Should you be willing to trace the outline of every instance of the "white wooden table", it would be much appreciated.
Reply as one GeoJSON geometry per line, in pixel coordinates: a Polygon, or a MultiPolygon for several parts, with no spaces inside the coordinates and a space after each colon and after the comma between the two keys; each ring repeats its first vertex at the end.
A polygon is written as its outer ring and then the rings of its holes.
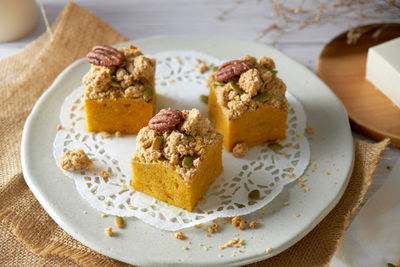
{"type": "MultiPolygon", "coordinates": [[[[121,33],[132,39],[144,38],[156,35],[175,35],[231,38],[235,39],[256,40],[262,43],[274,46],[314,71],[320,53],[325,44],[338,34],[358,24],[365,24],[386,21],[393,21],[393,16],[384,13],[369,19],[357,19],[359,10],[346,15],[346,17],[322,19],[318,25],[313,25],[301,30],[294,28],[288,33],[284,34],[276,41],[277,32],[272,31],[267,35],[262,36],[263,30],[277,21],[275,14],[270,2],[265,0],[252,0],[248,1],[240,0],[191,0],[173,0],[169,1],[157,0],[142,1],[138,0],[75,0],[78,4],[90,10],[103,19],[121,33]]],[[[386,166],[392,166],[400,157],[400,150],[391,146],[384,155],[374,176],[374,181],[367,195],[367,199],[381,186],[390,172],[386,166]]],[[[12,55],[42,34],[46,29],[42,18],[37,28],[27,37],[18,41],[0,44],[0,59],[12,55]]],[[[66,4],[67,0],[43,0],[50,24],[53,23],[66,4]]],[[[354,132],[356,137],[368,140],[369,139],[354,132]]],[[[304,3],[312,5],[317,1],[306,1],[304,3]]],[[[287,4],[295,7],[298,1],[287,4]]],[[[400,16],[398,16],[393,22],[400,22],[400,16]]]]}

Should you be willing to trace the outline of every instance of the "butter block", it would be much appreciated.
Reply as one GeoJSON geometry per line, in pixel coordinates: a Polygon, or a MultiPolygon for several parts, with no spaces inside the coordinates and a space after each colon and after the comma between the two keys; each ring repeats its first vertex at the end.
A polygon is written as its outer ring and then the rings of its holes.
{"type": "Polygon", "coordinates": [[[400,108],[400,37],[376,46],[369,48],[368,52],[366,68],[366,79],[371,82],[374,86],[389,98],[394,104],[400,108]]]}

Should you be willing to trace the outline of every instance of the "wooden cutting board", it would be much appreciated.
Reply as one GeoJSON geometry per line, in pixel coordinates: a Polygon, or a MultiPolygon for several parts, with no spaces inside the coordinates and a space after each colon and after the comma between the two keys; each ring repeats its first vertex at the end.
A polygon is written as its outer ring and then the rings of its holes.
{"type": "Polygon", "coordinates": [[[347,32],[341,34],[328,43],[322,51],[319,58],[317,68],[317,73],[321,78],[334,92],[341,99],[346,109],[351,120],[352,128],[376,140],[380,140],[386,137],[390,138],[393,145],[400,147],[400,108],[396,107],[389,99],[365,79],[366,63],[368,48],[400,36],[400,24],[375,24],[360,27],[364,32],[358,40],[356,44],[347,44],[347,32]],[[376,36],[378,28],[381,34],[376,36]]]}

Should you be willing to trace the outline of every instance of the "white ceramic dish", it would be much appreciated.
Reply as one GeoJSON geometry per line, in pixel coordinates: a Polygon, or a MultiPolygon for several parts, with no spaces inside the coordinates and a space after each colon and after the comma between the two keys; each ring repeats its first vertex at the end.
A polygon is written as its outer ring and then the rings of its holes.
{"type": "Polygon", "coordinates": [[[315,132],[311,145],[311,155],[317,168],[313,171],[309,167],[306,185],[312,190],[304,192],[297,187],[297,183],[293,183],[286,187],[280,195],[270,203],[265,211],[261,210],[247,216],[247,220],[257,219],[260,225],[255,230],[239,231],[228,225],[222,227],[222,231],[208,238],[203,229],[189,228],[184,231],[191,244],[171,237],[171,233],[156,229],[134,218],[126,219],[126,229],[118,230],[118,234],[111,238],[103,235],[104,228],[113,225],[113,217],[101,219],[100,213],[80,197],[72,180],[64,176],[55,164],[52,155],[52,144],[56,131],[56,126],[59,122],[58,111],[66,96],[81,84],[81,79],[89,68],[89,64],[82,60],[78,60],[61,73],[48,90],[41,96],[27,120],[22,137],[22,166],[25,179],[31,190],[47,212],[62,228],[79,241],[96,251],[113,258],[136,265],[185,265],[189,266],[208,265],[240,265],[265,259],[281,252],[297,242],[317,225],[337,203],[345,190],[353,167],[354,153],[353,141],[346,112],[341,103],[325,84],[306,68],[273,48],[246,41],[219,39],[206,39],[175,37],[155,37],[131,42],[142,49],[144,53],[155,53],[164,50],[178,50],[191,49],[201,51],[222,59],[237,58],[248,53],[258,57],[264,55],[274,58],[281,78],[286,82],[289,91],[301,101],[307,114],[308,122],[312,124],[315,132]],[[218,250],[218,246],[227,243],[237,232],[246,243],[244,251],[231,258],[233,249],[218,250]],[[207,252],[198,243],[213,246],[207,252]],[[270,247],[274,249],[269,255],[264,251],[270,247]],[[290,202],[289,207],[281,204],[286,201],[290,202]],[[190,250],[183,250],[181,246],[187,246],[190,250]],[[295,217],[293,213],[299,213],[300,217],[295,217]]]}

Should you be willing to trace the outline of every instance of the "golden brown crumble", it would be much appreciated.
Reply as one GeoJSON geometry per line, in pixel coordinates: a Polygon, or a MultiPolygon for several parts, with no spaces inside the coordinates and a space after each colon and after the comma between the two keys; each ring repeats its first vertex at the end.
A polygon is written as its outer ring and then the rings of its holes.
{"type": "Polygon", "coordinates": [[[105,218],[109,216],[108,215],[104,213],[102,213],[101,216],[101,218],[105,218]]]}
{"type": "Polygon", "coordinates": [[[207,62],[204,62],[200,64],[197,69],[200,73],[204,73],[209,70],[209,66],[205,63],[207,62]]]}
{"type": "Polygon", "coordinates": [[[103,131],[101,132],[100,133],[100,137],[104,139],[107,139],[112,137],[111,133],[103,131]]]}
{"type": "Polygon", "coordinates": [[[243,142],[240,142],[234,145],[232,152],[234,157],[238,158],[246,156],[248,152],[248,148],[247,144],[243,142]]]}
{"type": "Polygon", "coordinates": [[[312,126],[309,122],[306,126],[306,129],[305,130],[307,134],[312,135],[314,134],[314,131],[312,126]]]}
{"type": "Polygon", "coordinates": [[[216,222],[215,222],[211,225],[213,226],[207,227],[207,231],[210,233],[214,233],[218,232],[219,226],[220,225],[216,222]]]}
{"type": "Polygon", "coordinates": [[[272,248],[270,247],[266,249],[266,251],[267,253],[271,253],[272,252],[272,248]]]}
{"type": "Polygon", "coordinates": [[[288,206],[289,204],[289,202],[283,202],[283,206],[288,206]]]}
{"type": "Polygon", "coordinates": [[[125,222],[124,222],[123,218],[119,217],[120,216],[115,216],[114,221],[115,225],[119,228],[123,228],[125,226],[125,222]]]}
{"type": "Polygon", "coordinates": [[[203,117],[198,109],[182,110],[184,120],[176,129],[163,131],[152,130],[147,126],[141,129],[137,136],[137,146],[134,159],[141,162],[152,163],[163,163],[175,169],[183,177],[185,181],[190,182],[192,178],[200,168],[201,163],[205,156],[205,147],[215,144],[222,141],[222,135],[216,132],[211,123],[207,118],[203,117]],[[190,165],[185,166],[183,160],[186,157],[190,159],[190,165]]]}
{"type": "Polygon", "coordinates": [[[186,236],[181,232],[183,231],[179,231],[175,233],[174,234],[175,238],[182,240],[186,238],[186,236]]]}
{"type": "Polygon", "coordinates": [[[234,238],[232,239],[225,244],[220,246],[219,245],[219,250],[224,250],[224,249],[232,246],[236,244],[239,244],[243,246],[244,245],[244,241],[238,238],[234,238]]]}
{"type": "Polygon", "coordinates": [[[63,128],[61,124],[58,124],[57,127],[57,131],[59,131],[63,128]]]}
{"type": "Polygon", "coordinates": [[[116,137],[122,137],[123,135],[120,131],[116,131],[115,134],[116,137]]]}
{"type": "Polygon", "coordinates": [[[118,50],[124,53],[125,59],[121,65],[117,66],[103,66],[91,65],[91,69],[89,71],[83,78],[82,82],[86,86],[85,95],[85,99],[119,98],[123,97],[144,100],[144,91],[149,88],[154,89],[154,79],[156,64],[155,59],[145,57],[137,47],[129,46],[130,47],[118,48],[118,50]]]}
{"type": "Polygon", "coordinates": [[[294,213],[295,218],[296,217],[299,217],[301,215],[297,213],[294,213]]]}
{"type": "Polygon", "coordinates": [[[232,225],[236,228],[240,230],[244,230],[246,226],[247,222],[239,216],[237,216],[232,219],[232,225]]]}
{"type": "Polygon", "coordinates": [[[186,246],[183,246],[182,248],[183,250],[187,250],[190,249],[186,246]]]}
{"type": "Polygon", "coordinates": [[[113,228],[112,227],[108,227],[104,229],[104,234],[107,236],[112,236],[113,234],[113,228]]]}
{"type": "Polygon", "coordinates": [[[105,179],[109,178],[110,176],[110,175],[107,171],[101,170],[98,172],[98,175],[105,179]]]}
{"type": "Polygon", "coordinates": [[[254,229],[257,225],[257,221],[251,221],[249,224],[249,228],[254,229]]]}
{"type": "Polygon", "coordinates": [[[287,111],[288,109],[288,103],[285,97],[286,85],[276,74],[274,61],[270,58],[262,57],[258,60],[254,57],[248,55],[239,59],[249,61],[254,67],[242,73],[239,78],[235,77],[224,83],[216,83],[214,76],[215,72],[210,75],[207,83],[209,87],[213,87],[217,96],[217,101],[223,108],[224,112],[231,121],[238,118],[248,110],[256,110],[262,106],[267,105],[287,111]]]}
{"type": "Polygon", "coordinates": [[[92,168],[93,164],[92,160],[89,159],[85,152],[81,149],[77,148],[78,149],[69,150],[64,154],[60,160],[60,167],[65,170],[71,170],[88,169],[92,168]]]}

